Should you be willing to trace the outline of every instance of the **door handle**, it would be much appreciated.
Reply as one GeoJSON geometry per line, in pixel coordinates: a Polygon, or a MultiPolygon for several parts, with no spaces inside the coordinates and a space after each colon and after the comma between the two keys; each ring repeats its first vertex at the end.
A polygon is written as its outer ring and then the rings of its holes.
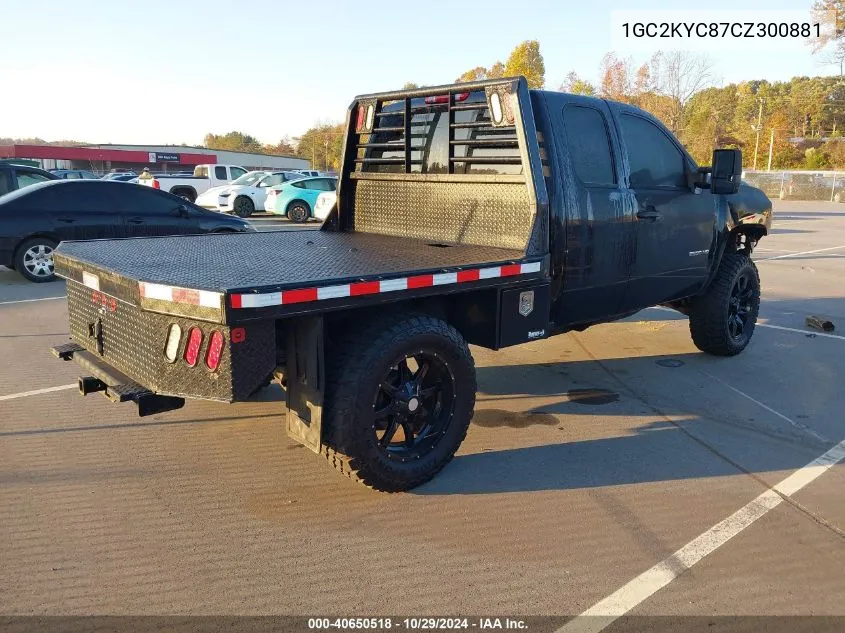
{"type": "Polygon", "coordinates": [[[653,205],[648,205],[639,210],[636,215],[638,219],[640,219],[656,221],[662,218],[662,214],[657,211],[653,205]]]}
{"type": "Polygon", "coordinates": [[[143,218],[137,217],[131,217],[133,218],[128,218],[127,222],[134,224],[143,224],[144,222],[143,218]]]}
{"type": "Polygon", "coordinates": [[[67,217],[59,217],[58,216],[57,221],[64,223],[73,223],[76,221],[75,218],[67,217]]]}

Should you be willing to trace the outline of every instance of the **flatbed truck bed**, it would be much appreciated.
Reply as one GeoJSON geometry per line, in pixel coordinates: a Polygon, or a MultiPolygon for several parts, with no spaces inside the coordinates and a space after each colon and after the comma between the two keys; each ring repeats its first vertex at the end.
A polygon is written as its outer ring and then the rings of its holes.
{"type": "Polygon", "coordinates": [[[304,230],[212,235],[200,240],[191,236],[64,242],[57,257],[67,279],[153,311],[230,323],[277,314],[300,314],[313,308],[314,302],[320,302],[320,309],[358,304],[376,295],[423,296],[428,292],[454,292],[500,283],[504,277],[535,278],[542,275],[542,258],[527,258],[518,250],[468,244],[453,244],[384,235],[304,230]]]}

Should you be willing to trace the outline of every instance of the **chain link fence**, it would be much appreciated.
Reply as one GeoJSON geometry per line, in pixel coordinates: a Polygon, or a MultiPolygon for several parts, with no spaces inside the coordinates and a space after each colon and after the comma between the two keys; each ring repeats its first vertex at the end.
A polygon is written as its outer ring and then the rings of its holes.
{"type": "Polygon", "coordinates": [[[749,170],[743,173],[743,180],[763,191],[771,198],[794,200],[845,202],[845,172],[825,171],[755,171],[749,170]]]}

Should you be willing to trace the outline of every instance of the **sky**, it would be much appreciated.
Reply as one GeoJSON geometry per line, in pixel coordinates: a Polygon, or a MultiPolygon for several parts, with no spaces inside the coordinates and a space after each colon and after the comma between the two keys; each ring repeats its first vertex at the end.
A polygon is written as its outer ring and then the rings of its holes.
{"type": "MultiPolygon", "coordinates": [[[[413,2],[269,1],[234,2],[175,0],[134,3],[76,0],[71,2],[0,0],[0,137],[39,137],[49,141],[70,139],[94,143],[201,144],[205,134],[237,130],[254,136],[264,143],[276,143],[284,136],[296,137],[317,122],[341,122],[354,95],[400,88],[407,80],[426,85],[449,83],[467,69],[505,60],[514,46],[526,39],[538,39],[545,62],[547,88],[557,89],[571,69],[586,79],[597,81],[601,57],[611,50],[611,11],[626,9],[660,10],[677,3],[655,2],[467,0],[413,2]]],[[[747,46],[741,51],[714,47],[708,53],[718,85],[750,79],[787,80],[796,75],[831,75],[839,70],[822,64],[809,48],[774,50],[747,46]]],[[[810,0],[708,0],[707,10],[808,9],[810,0]]],[[[630,53],[635,65],[647,60],[648,51],[630,53]]]]}

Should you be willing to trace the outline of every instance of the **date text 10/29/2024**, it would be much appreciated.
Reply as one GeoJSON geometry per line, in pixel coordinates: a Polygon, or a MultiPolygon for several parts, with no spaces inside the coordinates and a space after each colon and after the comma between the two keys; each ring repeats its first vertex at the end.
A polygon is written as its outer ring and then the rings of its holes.
{"type": "Polygon", "coordinates": [[[308,630],[389,630],[393,629],[406,630],[522,630],[528,629],[527,624],[524,620],[511,618],[489,617],[468,618],[428,617],[394,618],[378,618],[355,617],[351,618],[308,618],[308,630]]]}

